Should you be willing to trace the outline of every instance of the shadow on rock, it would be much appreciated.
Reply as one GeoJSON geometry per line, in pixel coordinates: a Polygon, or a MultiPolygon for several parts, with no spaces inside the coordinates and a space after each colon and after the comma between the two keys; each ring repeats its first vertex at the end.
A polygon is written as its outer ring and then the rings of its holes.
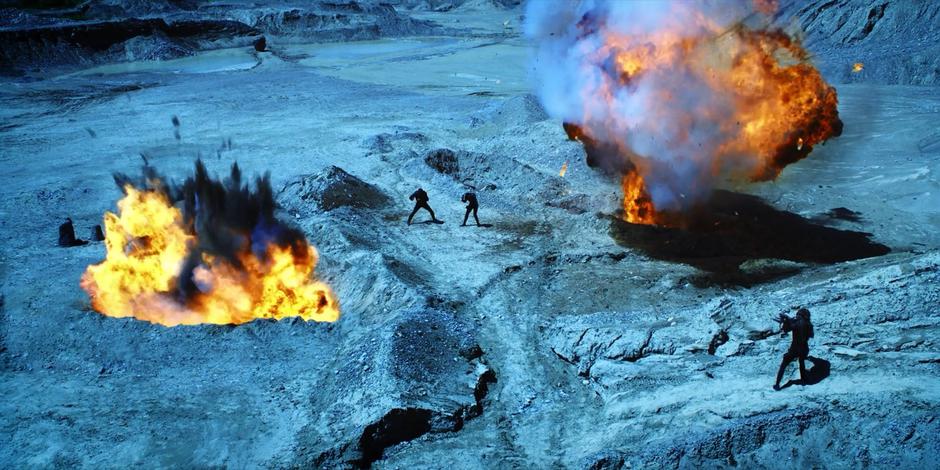
{"type": "Polygon", "coordinates": [[[668,227],[632,224],[612,217],[609,231],[612,238],[620,245],[638,250],[651,258],[688,264],[707,272],[706,278],[696,281],[705,284],[751,285],[770,281],[798,273],[801,269],[800,263],[821,263],[828,264],[883,255],[890,252],[889,247],[872,241],[870,233],[834,229],[787,211],[778,210],[756,196],[718,190],[714,192],[709,201],[685,217],[681,227],[668,227]]]}
{"type": "Polygon", "coordinates": [[[820,358],[809,356],[805,359],[813,365],[806,370],[806,376],[799,380],[791,380],[784,384],[781,388],[782,389],[786,388],[792,385],[805,385],[803,386],[815,385],[827,378],[830,374],[830,369],[831,365],[829,361],[820,358]]]}
{"type": "MultiPolygon", "coordinates": [[[[475,326],[461,318],[456,312],[427,307],[412,307],[389,312],[389,321],[376,323],[366,336],[346,344],[336,354],[341,360],[329,375],[330,379],[318,385],[317,405],[322,408],[316,421],[309,423],[300,434],[301,444],[291,468],[368,468],[386,457],[387,449],[426,435],[459,432],[466,422],[482,415],[488,390],[497,380],[495,373],[486,363],[484,351],[478,343],[475,326]],[[359,360],[345,360],[354,356],[359,360]]],[[[434,301],[443,307],[447,302],[434,301]]]]}
{"type": "Polygon", "coordinates": [[[810,356],[806,359],[813,364],[812,367],[807,370],[807,376],[801,381],[801,385],[813,385],[817,384],[829,376],[830,372],[830,361],[810,356]]]}
{"type": "Polygon", "coordinates": [[[406,408],[404,409],[393,409],[380,420],[366,427],[359,441],[360,450],[362,454],[361,460],[353,462],[361,468],[369,468],[373,463],[382,457],[385,449],[394,445],[411,440],[431,431],[432,412],[426,409],[406,408]]]}

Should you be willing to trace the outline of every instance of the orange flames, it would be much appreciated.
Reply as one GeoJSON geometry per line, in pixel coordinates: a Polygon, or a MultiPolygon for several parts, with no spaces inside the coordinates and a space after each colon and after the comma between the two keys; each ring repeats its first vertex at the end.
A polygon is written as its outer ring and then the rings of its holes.
{"type": "MultiPolygon", "coordinates": [[[[581,34],[572,40],[579,44],[568,48],[584,53],[572,83],[580,87],[577,94],[582,116],[564,124],[568,137],[585,143],[590,159],[622,162],[625,218],[632,223],[657,224],[656,205],[662,203],[666,211],[684,211],[707,195],[714,186],[726,180],[763,181],[775,179],[785,166],[806,157],[816,145],[842,133],[842,124],[838,117],[836,92],[809,62],[809,55],[798,41],[779,30],[754,30],[740,23],[729,28],[717,24],[696,8],[696,2],[651,3],[654,8],[672,8],[674,15],[664,15],[658,28],[615,24],[614,19],[601,17],[603,10],[588,12],[578,25],[581,34]],[[658,188],[652,199],[647,188],[658,188]]],[[[776,1],[758,1],[760,11],[774,8],[776,1]]],[[[625,8],[642,8],[639,4],[625,4],[625,8]]]]}
{"type": "Polygon", "coordinates": [[[719,160],[725,160],[734,154],[751,157],[752,169],[748,177],[752,181],[766,181],[776,178],[785,166],[806,157],[812,150],[813,146],[841,133],[842,126],[837,109],[838,99],[835,90],[825,82],[821,75],[808,61],[808,54],[799,43],[779,31],[756,31],[740,30],[738,34],[740,48],[733,56],[724,77],[712,81],[713,87],[733,96],[734,112],[721,123],[730,128],[732,118],[740,129],[718,148],[719,160]]]}
{"type": "MultiPolygon", "coordinates": [[[[652,43],[614,35],[608,37],[607,51],[615,58],[619,73],[618,81],[608,82],[609,89],[603,90],[609,101],[645,73],[664,74],[671,69],[693,74],[710,88],[711,93],[724,97],[721,103],[730,105],[726,109],[705,107],[691,110],[685,121],[676,123],[681,131],[675,137],[681,141],[690,139],[699,118],[708,120],[724,138],[716,145],[709,176],[716,176],[736,159],[745,158],[746,177],[754,182],[774,179],[785,165],[805,157],[813,146],[842,131],[836,110],[837,100],[835,90],[826,84],[816,69],[806,62],[807,54],[798,43],[780,32],[752,31],[739,27],[722,36],[705,39],[690,39],[670,34],[649,38],[652,43]]],[[[667,108],[679,105],[674,97],[679,90],[660,88],[653,101],[667,108]]],[[[647,109],[651,114],[634,123],[634,127],[661,126],[655,109],[647,109]]],[[[606,123],[609,128],[619,128],[621,123],[606,123]]],[[[590,126],[581,132],[592,134],[590,126]]],[[[690,155],[684,158],[696,159],[701,157],[690,155]]]]}
{"type": "Polygon", "coordinates": [[[621,184],[623,192],[623,207],[625,220],[630,223],[651,225],[657,223],[657,214],[650,198],[648,194],[643,180],[637,171],[630,171],[622,177],[621,184]]]}
{"type": "Polygon", "coordinates": [[[559,172],[559,176],[562,177],[563,177],[566,175],[568,167],[568,163],[569,162],[565,161],[562,166],[559,172]]]}
{"type": "Polygon", "coordinates": [[[263,258],[256,257],[246,242],[237,255],[240,266],[204,253],[191,274],[199,292],[181,300],[177,286],[182,269],[197,239],[184,221],[182,212],[160,191],[139,189],[126,184],[124,198],[118,202],[119,214],[106,213],[104,219],[107,254],[103,263],[87,267],[80,284],[90,295],[93,308],[104,315],[115,317],[132,317],[168,326],[205,323],[220,324],[240,324],[260,318],[279,319],[298,316],[306,320],[335,321],[339,315],[337,301],[327,284],[310,279],[317,261],[316,249],[305,243],[288,246],[268,245],[263,258]]]}

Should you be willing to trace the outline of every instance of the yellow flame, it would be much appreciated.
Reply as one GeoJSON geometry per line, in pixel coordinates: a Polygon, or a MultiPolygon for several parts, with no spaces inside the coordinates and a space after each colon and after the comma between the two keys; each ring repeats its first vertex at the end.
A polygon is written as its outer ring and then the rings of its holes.
{"type": "Polygon", "coordinates": [[[256,257],[247,246],[238,254],[241,266],[237,267],[222,259],[203,254],[200,264],[193,271],[193,280],[200,290],[184,303],[175,294],[179,274],[192,248],[197,243],[196,237],[187,232],[181,212],[160,192],[139,190],[129,185],[125,187],[126,196],[118,202],[119,214],[105,213],[106,258],[102,263],[87,267],[80,284],[90,295],[94,309],[106,316],[135,318],[169,326],[204,323],[221,324],[240,324],[259,318],[279,319],[298,316],[306,320],[335,321],[339,316],[338,303],[330,288],[322,282],[310,279],[318,259],[315,249],[305,243],[299,247],[269,246],[263,260],[256,257]]]}
{"type": "Polygon", "coordinates": [[[563,177],[566,175],[568,167],[568,163],[569,162],[565,161],[562,166],[559,172],[559,176],[562,177],[563,177]]]}
{"type": "Polygon", "coordinates": [[[624,216],[627,222],[635,224],[656,224],[656,212],[653,204],[646,190],[644,180],[637,171],[630,171],[622,177],[623,201],[624,216]]]}
{"type": "Polygon", "coordinates": [[[864,68],[864,64],[860,62],[856,62],[858,63],[854,63],[852,69],[853,73],[856,73],[861,72],[864,68]]]}

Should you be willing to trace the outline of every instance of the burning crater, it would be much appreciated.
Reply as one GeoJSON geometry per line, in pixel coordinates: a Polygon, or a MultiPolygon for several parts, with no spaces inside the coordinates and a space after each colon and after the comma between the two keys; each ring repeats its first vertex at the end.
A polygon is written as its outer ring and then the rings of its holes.
{"type": "Polygon", "coordinates": [[[783,31],[768,28],[766,14],[773,13],[775,1],[735,2],[629,2],[596,0],[592,2],[542,3],[531,1],[527,12],[526,33],[537,42],[537,74],[539,95],[549,114],[564,121],[568,136],[585,144],[589,164],[622,174],[623,217],[629,223],[680,226],[693,208],[706,206],[713,190],[728,181],[765,181],[774,179],[786,165],[807,157],[816,145],[841,134],[836,92],[810,63],[808,51],[783,31]]]}
{"type": "Polygon", "coordinates": [[[317,253],[301,232],[282,223],[274,217],[275,203],[268,176],[256,179],[254,192],[243,183],[238,165],[233,165],[229,178],[223,182],[212,179],[201,162],[197,162],[194,175],[179,186],[173,186],[150,167],[145,167],[143,178],[137,179],[115,174],[115,180],[125,195],[118,203],[118,214],[107,212],[104,217],[107,255],[102,263],[88,267],[81,280],[81,286],[88,292],[94,309],[107,316],[136,318],[168,326],[205,323],[220,324],[239,324],[262,318],[300,317],[306,320],[334,322],[340,315],[337,300],[328,285],[311,277],[318,259],[317,253]]]}
{"type": "Polygon", "coordinates": [[[691,211],[683,214],[682,228],[659,225],[636,224],[612,217],[608,233],[618,244],[638,250],[651,258],[691,265],[703,271],[704,275],[694,281],[701,284],[752,285],[799,273],[801,263],[828,264],[884,255],[890,252],[889,247],[871,240],[871,233],[839,229],[828,226],[822,221],[805,218],[797,214],[777,209],[755,196],[716,189],[708,199],[691,211]],[[760,269],[744,269],[748,260],[759,260],[760,269]],[[768,260],[785,260],[793,263],[775,263],[768,260]]]}

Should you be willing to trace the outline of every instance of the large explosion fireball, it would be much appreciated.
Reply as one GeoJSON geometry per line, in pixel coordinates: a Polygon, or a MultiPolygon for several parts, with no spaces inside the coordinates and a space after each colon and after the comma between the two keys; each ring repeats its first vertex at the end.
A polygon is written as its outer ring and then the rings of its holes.
{"type": "Polygon", "coordinates": [[[550,115],[563,120],[569,136],[583,142],[593,163],[623,173],[624,217],[631,223],[670,224],[672,217],[701,203],[722,180],[765,181],[774,179],[785,166],[806,157],[815,145],[841,133],[842,124],[838,117],[836,92],[809,62],[809,57],[798,41],[781,31],[750,25],[775,9],[773,0],[748,2],[648,1],[614,1],[596,0],[577,2],[529,2],[525,32],[538,43],[536,69],[540,97],[550,115]]]}
{"type": "Polygon", "coordinates": [[[202,162],[197,162],[195,175],[179,187],[172,187],[148,166],[141,182],[123,175],[114,176],[126,196],[118,202],[119,214],[105,213],[105,224],[107,256],[102,263],[88,267],[80,283],[88,293],[96,310],[108,316],[135,318],[169,326],[200,323],[239,324],[259,318],[281,318],[298,316],[308,320],[335,321],[339,315],[337,302],[330,288],[322,282],[311,279],[318,255],[301,232],[274,219],[275,204],[268,177],[257,179],[255,192],[242,185],[239,168],[234,165],[229,179],[223,183],[210,179],[202,162]]]}

